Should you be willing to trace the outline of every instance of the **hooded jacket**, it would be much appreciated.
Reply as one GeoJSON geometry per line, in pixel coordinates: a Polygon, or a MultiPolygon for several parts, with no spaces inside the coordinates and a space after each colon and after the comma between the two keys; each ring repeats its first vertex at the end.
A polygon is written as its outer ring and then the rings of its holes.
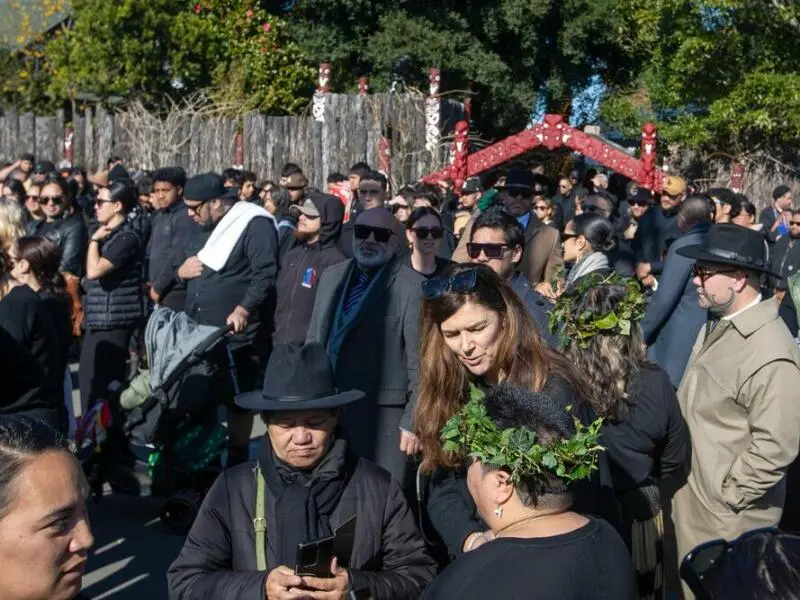
{"type": "Polygon", "coordinates": [[[311,318],[319,280],[325,269],[346,259],[339,246],[344,210],[341,202],[336,196],[318,193],[309,197],[319,211],[321,220],[319,241],[312,244],[297,244],[282,256],[276,287],[277,291],[277,304],[275,314],[275,323],[274,344],[304,344],[311,318]]]}

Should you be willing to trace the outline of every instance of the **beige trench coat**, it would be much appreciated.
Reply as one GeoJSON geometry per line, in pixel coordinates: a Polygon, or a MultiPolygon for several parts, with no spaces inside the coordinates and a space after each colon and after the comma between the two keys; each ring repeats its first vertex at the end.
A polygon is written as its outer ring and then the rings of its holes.
{"type": "Polygon", "coordinates": [[[777,525],[781,517],[785,495],[784,473],[797,454],[800,441],[800,352],[783,321],[779,318],[775,300],[766,300],[746,310],[729,321],[722,320],[706,341],[704,328],[699,335],[678,392],[679,402],[690,431],[692,442],[691,470],[687,482],[673,497],[673,516],[677,539],[679,560],[698,544],[718,538],[732,539],[751,529],[777,525]]]}

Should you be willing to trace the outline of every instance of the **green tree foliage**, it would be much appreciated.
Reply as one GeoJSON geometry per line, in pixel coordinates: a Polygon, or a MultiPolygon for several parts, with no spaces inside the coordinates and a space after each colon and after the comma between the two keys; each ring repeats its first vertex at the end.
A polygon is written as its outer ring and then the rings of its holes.
{"type": "Polygon", "coordinates": [[[654,120],[660,127],[661,138],[688,147],[729,151],[736,154],[766,147],[786,147],[800,140],[800,4],[790,0],[712,0],[688,2],[684,0],[627,0],[619,15],[629,22],[625,44],[636,61],[635,72],[627,86],[612,87],[601,107],[603,120],[633,135],[645,120],[654,120]]]}
{"type": "Polygon", "coordinates": [[[626,76],[628,59],[616,33],[625,20],[613,9],[614,0],[374,0],[302,0],[292,3],[281,0],[263,0],[262,5],[274,12],[284,9],[293,26],[292,33],[304,54],[318,62],[329,61],[334,65],[334,83],[340,90],[345,86],[354,86],[358,75],[371,75],[374,89],[387,88],[394,59],[406,54],[412,57],[414,66],[411,84],[427,89],[427,67],[440,67],[443,74],[443,90],[465,90],[472,84],[477,95],[474,116],[480,129],[488,135],[504,135],[524,127],[529,121],[533,108],[542,96],[550,110],[565,112],[569,111],[571,91],[598,73],[611,82],[626,76]]]}

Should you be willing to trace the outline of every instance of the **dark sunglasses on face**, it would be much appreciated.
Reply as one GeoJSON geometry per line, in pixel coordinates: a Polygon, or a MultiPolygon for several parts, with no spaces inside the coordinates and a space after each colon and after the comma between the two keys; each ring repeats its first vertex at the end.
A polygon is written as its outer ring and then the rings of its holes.
{"type": "Polygon", "coordinates": [[[207,201],[203,201],[193,206],[191,205],[185,204],[186,207],[189,213],[199,214],[199,210],[206,202],[207,201]]]}
{"type": "Polygon", "coordinates": [[[800,221],[790,221],[790,226],[800,226],[800,221]]]}
{"type": "Polygon", "coordinates": [[[53,205],[60,206],[63,202],[63,196],[40,196],[38,199],[39,204],[43,205],[47,205],[52,201],[53,205]]]}
{"type": "Polygon", "coordinates": [[[570,239],[576,238],[579,237],[579,234],[563,232],[561,235],[561,239],[563,243],[564,242],[570,239]]]}
{"type": "Polygon", "coordinates": [[[508,196],[514,198],[520,198],[528,200],[533,198],[533,190],[515,189],[511,189],[507,191],[508,196]]]}
{"type": "Polygon", "coordinates": [[[376,196],[381,194],[382,190],[375,188],[360,188],[359,191],[359,195],[364,196],[369,195],[376,196]]]}
{"type": "Polygon", "coordinates": [[[365,225],[354,225],[354,235],[356,239],[367,240],[373,234],[376,242],[381,243],[387,243],[394,233],[391,229],[380,227],[376,227],[365,225]]]}
{"type": "Polygon", "coordinates": [[[422,240],[426,240],[429,236],[433,239],[441,239],[444,232],[442,228],[436,227],[418,227],[412,229],[418,239],[422,240]]]}
{"type": "Polygon", "coordinates": [[[548,210],[548,206],[546,205],[536,205],[535,207],[534,205],[534,210],[539,211],[544,211],[548,210]]]}
{"type": "Polygon", "coordinates": [[[721,539],[705,543],[692,550],[682,561],[679,570],[680,576],[687,584],[693,592],[698,600],[711,600],[711,596],[704,582],[709,573],[715,569],[726,555],[734,549],[741,542],[753,536],[766,533],[775,534],[779,532],[777,528],[763,528],[747,532],[731,542],[721,539]]]}
{"type": "Polygon", "coordinates": [[[643,200],[636,200],[638,201],[634,201],[630,202],[630,205],[633,206],[643,207],[648,206],[648,202],[643,200]]]}
{"type": "Polygon", "coordinates": [[[112,203],[116,201],[112,200],[105,200],[98,198],[97,198],[93,200],[93,203],[96,205],[106,203],[112,203]]]}
{"type": "Polygon", "coordinates": [[[393,204],[391,208],[392,212],[395,214],[401,210],[409,210],[409,206],[408,205],[400,204],[393,204]]]}
{"type": "Polygon", "coordinates": [[[478,258],[483,253],[489,259],[501,259],[505,250],[509,249],[507,245],[502,244],[480,243],[475,243],[469,242],[467,245],[467,252],[469,257],[474,260],[478,258]]]}
{"type": "Polygon", "coordinates": [[[423,282],[423,296],[427,299],[436,299],[442,297],[449,291],[459,294],[465,294],[473,292],[476,288],[478,276],[478,271],[473,269],[459,273],[451,277],[437,278],[428,280],[423,282]]]}
{"type": "Polygon", "coordinates": [[[692,264],[691,271],[693,277],[698,277],[703,282],[714,275],[721,274],[729,274],[737,272],[739,269],[710,269],[696,264],[692,264]]]}

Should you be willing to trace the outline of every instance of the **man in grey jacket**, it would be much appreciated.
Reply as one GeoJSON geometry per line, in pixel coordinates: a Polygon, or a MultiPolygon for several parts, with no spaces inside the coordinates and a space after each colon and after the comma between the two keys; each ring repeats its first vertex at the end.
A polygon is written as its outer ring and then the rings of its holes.
{"type": "Polygon", "coordinates": [[[358,215],[353,230],[353,246],[354,258],[328,268],[319,283],[307,340],[322,343],[330,355],[334,369],[336,385],[339,389],[362,389],[366,394],[366,400],[359,405],[344,410],[340,423],[349,436],[353,448],[357,454],[382,466],[403,484],[408,473],[408,456],[419,451],[419,441],[412,432],[412,420],[418,372],[418,324],[422,295],[422,276],[401,264],[396,255],[399,225],[390,212],[382,208],[372,208],[358,215]]]}

